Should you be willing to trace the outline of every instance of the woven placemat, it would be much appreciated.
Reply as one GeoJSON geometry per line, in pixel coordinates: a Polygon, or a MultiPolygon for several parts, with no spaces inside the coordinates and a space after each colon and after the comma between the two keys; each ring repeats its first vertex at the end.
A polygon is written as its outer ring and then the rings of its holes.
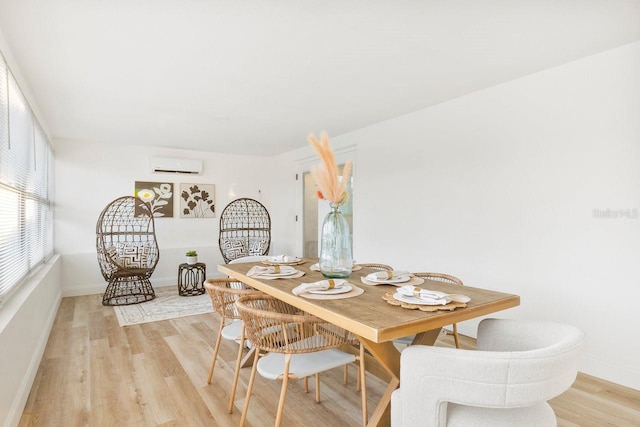
{"type": "Polygon", "coordinates": [[[307,262],[304,258],[302,258],[297,261],[287,262],[274,262],[267,260],[263,260],[262,263],[266,265],[275,266],[288,266],[299,265],[303,264],[307,262]]]}
{"type": "Polygon", "coordinates": [[[297,271],[293,274],[288,275],[284,276],[278,276],[258,275],[250,276],[248,277],[253,277],[259,279],[267,280],[284,279],[298,278],[304,276],[305,272],[298,270],[294,270],[297,271]]]}
{"type": "Polygon", "coordinates": [[[398,306],[407,309],[416,310],[416,309],[427,312],[444,311],[452,311],[458,308],[464,308],[468,305],[466,303],[452,302],[445,305],[423,305],[411,304],[397,300],[392,296],[397,292],[393,291],[389,291],[384,295],[382,297],[387,303],[394,306],[398,306]]]}

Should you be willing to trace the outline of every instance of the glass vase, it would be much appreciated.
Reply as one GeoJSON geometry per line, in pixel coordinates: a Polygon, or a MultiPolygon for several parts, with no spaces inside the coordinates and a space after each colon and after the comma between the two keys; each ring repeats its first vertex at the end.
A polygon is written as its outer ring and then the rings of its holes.
{"type": "Polygon", "coordinates": [[[331,204],[331,210],[324,219],[321,236],[321,244],[319,260],[319,267],[322,274],[328,278],[346,278],[351,274],[353,265],[350,232],[348,223],[345,217],[339,210],[340,204],[331,204]]]}

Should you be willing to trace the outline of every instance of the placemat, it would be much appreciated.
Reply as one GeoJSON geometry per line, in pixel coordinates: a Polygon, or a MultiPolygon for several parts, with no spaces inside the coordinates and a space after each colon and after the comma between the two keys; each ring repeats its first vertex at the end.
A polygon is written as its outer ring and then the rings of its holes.
{"type": "Polygon", "coordinates": [[[466,303],[452,302],[445,305],[419,305],[407,303],[400,301],[396,300],[393,296],[395,293],[395,291],[390,291],[381,297],[389,304],[407,309],[415,310],[416,309],[427,312],[444,311],[452,311],[458,308],[464,308],[468,305],[466,303]]]}
{"type": "Polygon", "coordinates": [[[348,283],[352,286],[352,290],[348,292],[340,294],[331,294],[327,295],[319,294],[314,294],[306,292],[298,296],[300,296],[309,299],[327,300],[330,299],[342,299],[354,297],[358,296],[364,293],[363,289],[358,287],[351,283],[348,283]]]}
{"type": "Polygon", "coordinates": [[[266,265],[275,266],[279,265],[280,266],[287,266],[299,265],[303,264],[307,262],[304,258],[302,258],[297,261],[287,262],[272,262],[268,260],[263,260],[262,263],[266,265]]]}
{"type": "Polygon", "coordinates": [[[398,283],[378,283],[367,280],[365,277],[361,277],[361,279],[362,283],[373,286],[380,285],[391,285],[395,286],[414,285],[419,285],[424,283],[425,279],[419,277],[413,276],[411,276],[410,280],[406,282],[398,283]]]}
{"type": "Polygon", "coordinates": [[[286,279],[297,278],[301,277],[305,275],[305,272],[296,269],[296,273],[290,275],[282,276],[270,276],[260,275],[248,276],[251,277],[265,280],[286,279]]]}

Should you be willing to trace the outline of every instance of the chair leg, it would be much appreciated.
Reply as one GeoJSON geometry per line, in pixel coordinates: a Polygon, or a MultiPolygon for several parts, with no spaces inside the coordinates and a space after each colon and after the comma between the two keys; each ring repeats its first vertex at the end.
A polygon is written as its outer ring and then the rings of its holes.
{"type": "Polygon", "coordinates": [[[458,336],[457,324],[453,324],[453,331],[455,346],[458,349],[460,349],[459,334],[458,336]]]}
{"type": "Polygon", "coordinates": [[[308,388],[308,377],[304,377],[304,387],[305,393],[308,393],[309,389],[308,388]]]}
{"type": "Polygon", "coordinates": [[[250,399],[251,394],[257,369],[257,365],[260,351],[256,349],[254,355],[254,359],[250,376],[249,382],[247,387],[247,391],[245,401],[241,418],[239,426],[243,427],[246,420],[250,399]]]}
{"type": "Polygon", "coordinates": [[[361,341],[360,346],[360,352],[359,359],[360,357],[359,366],[359,373],[358,377],[360,380],[361,386],[362,408],[363,426],[367,427],[366,426],[368,423],[368,410],[367,406],[366,383],[365,356],[365,349],[363,344],[361,341]]]}
{"type": "Polygon", "coordinates": [[[315,396],[316,403],[320,403],[320,374],[318,373],[315,374],[316,386],[316,398],[315,396]]]}
{"type": "Polygon", "coordinates": [[[233,411],[234,402],[237,386],[238,379],[239,375],[243,352],[244,347],[243,343],[245,338],[245,329],[242,325],[241,332],[241,345],[239,345],[238,355],[237,357],[232,388],[229,401],[228,412],[230,415],[233,411]]]}
{"type": "Polygon", "coordinates": [[[285,354],[285,360],[283,376],[283,380],[280,397],[275,424],[276,427],[278,427],[281,425],[284,406],[285,402],[288,383],[289,377],[289,370],[291,358],[291,354],[285,354]]]}
{"type": "Polygon", "coordinates": [[[225,319],[226,318],[222,317],[214,349],[213,357],[211,363],[208,377],[207,384],[211,384],[212,377],[218,354],[221,341],[222,333],[222,329],[225,325],[225,319]]]}
{"type": "Polygon", "coordinates": [[[359,372],[358,370],[358,372],[356,384],[356,392],[362,391],[361,390],[361,378],[359,372]]]}
{"type": "Polygon", "coordinates": [[[346,385],[347,385],[348,379],[348,365],[344,365],[344,373],[343,384],[346,385]]]}

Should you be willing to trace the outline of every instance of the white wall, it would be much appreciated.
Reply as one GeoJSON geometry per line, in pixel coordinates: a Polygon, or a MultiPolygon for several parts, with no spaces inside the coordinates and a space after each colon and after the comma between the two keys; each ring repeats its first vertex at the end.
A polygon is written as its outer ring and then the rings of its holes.
{"type": "Polygon", "coordinates": [[[110,201],[123,195],[133,195],[135,181],[164,181],[174,183],[174,218],[155,218],[156,234],[160,249],[160,260],[150,281],[156,286],[177,284],[177,266],[184,261],[184,252],[189,249],[197,249],[200,262],[207,263],[207,277],[216,275],[216,266],[223,262],[218,246],[219,215],[224,207],[231,201],[239,197],[250,197],[262,202],[269,209],[268,195],[270,183],[271,164],[268,159],[250,156],[239,156],[202,152],[136,146],[110,145],[64,141],[56,141],[56,169],[55,250],[62,255],[62,272],[63,294],[66,296],[104,292],[105,284],[98,267],[95,245],[95,227],[99,214],[110,201]],[[179,218],[179,183],[202,183],[215,184],[216,217],[192,219],[179,218]],[[204,172],[200,175],[155,174],[150,172],[149,159],[151,155],[203,159],[204,172]]]}
{"type": "Polygon", "coordinates": [[[57,254],[25,281],[11,296],[0,310],[0,385],[0,425],[7,426],[18,425],[32,385],[38,369],[61,298],[60,276],[61,266],[57,254]]]}
{"type": "MultiPolygon", "coordinates": [[[[640,218],[594,219],[593,209],[640,209],[640,43],[635,43],[507,83],[332,139],[334,147],[356,144],[358,156],[354,181],[354,258],[362,262],[384,262],[403,270],[448,272],[461,278],[467,284],[521,295],[521,306],[498,314],[505,317],[540,318],[575,324],[585,330],[588,336],[582,371],[640,390],[640,341],[632,338],[640,322],[640,218]]],[[[308,149],[282,155],[281,168],[292,167],[290,159],[305,158],[310,153],[308,149]]],[[[273,214],[295,215],[297,208],[278,203],[273,214]]],[[[466,322],[460,326],[462,333],[473,335],[477,322],[466,322]]],[[[296,184],[284,181],[277,186],[283,193],[296,184]]]]}

